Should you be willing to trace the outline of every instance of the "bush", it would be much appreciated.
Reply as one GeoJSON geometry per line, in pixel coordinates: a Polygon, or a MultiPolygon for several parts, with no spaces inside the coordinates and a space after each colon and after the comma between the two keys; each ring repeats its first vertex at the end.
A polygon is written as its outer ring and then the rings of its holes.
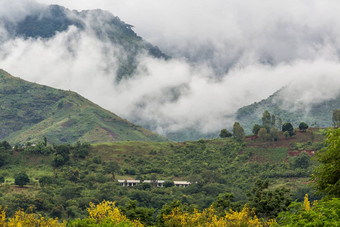
{"type": "Polygon", "coordinates": [[[232,137],[232,133],[230,132],[226,129],[222,129],[219,135],[222,139],[223,138],[232,137]]]}
{"type": "Polygon", "coordinates": [[[30,182],[28,175],[24,172],[20,172],[22,173],[18,173],[15,177],[15,184],[19,186],[19,187],[23,187],[25,185],[30,182]]]}

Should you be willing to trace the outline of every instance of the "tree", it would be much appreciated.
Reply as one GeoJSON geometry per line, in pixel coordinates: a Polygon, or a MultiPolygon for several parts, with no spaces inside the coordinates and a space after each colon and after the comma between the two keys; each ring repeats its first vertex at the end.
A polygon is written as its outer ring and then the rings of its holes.
{"type": "Polygon", "coordinates": [[[306,130],[307,130],[309,126],[304,122],[301,122],[299,125],[299,129],[304,132],[306,132],[306,130]]]}
{"type": "Polygon", "coordinates": [[[340,109],[337,109],[333,110],[332,120],[333,124],[334,127],[336,128],[340,127],[340,109]]]}
{"type": "Polygon", "coordinates": [[[21,172],[15,175],[15,184],[19,186],[20,187],[22,187],[28,183],[30,182],[28,181],[30,181],[28,176],[25,172],[21,172]]]}
{"type": "Polygon", "coordinates": [[[267,130],[268,129],[262,128],[258,131],[258,136],[260,140],[264,142],[265,141],[266,141],[268,137],[267,130]]]}
{"type": "Polygon", "coordinates": [[[275,127],[276,122],[276,118],[274,114],[272,114],[271,118],[272,116],[271,125],[272,128],[275,127]]]}
{"type": "Polygon", "coordinates": [[[226,193],[219,195],[217,199],[212,203],[212,205],[214,208],[216,213],[220,216],[224,216],[226,211],[230,211],[230,209],[235,210],[240,210],[242,207],[240,202],[235,202],[234,197],[234,195],[229,193],[226,193]]]}
{"type": "Polygon", "coordinates": [[[47,145],[47,139],[45,135],[43,138],[44,142],[43,143],[46,148],[47,145]]]}
{"type": "Polygon", "coordinates": [[[233,126],[233,136],[236,140],[241,141],[244,139],[245,135],[244,130],[240,124],[239,122],[235,122],[233,126]]]}
{"type": "Polygon", "coordinates": [[[111,174],[112,175],[112,179],[115,179],[115,173],[116,173],[120,171],[120,167],[118,163],[115,161],[111,161],[107,163],[106,164],[104,168],[104,172],[108,174],[111,174]]]}
{"type": "Polygon", "coordinates": [[[336,129],[330,129],[327,131],[326,138],[325,142],[326,146],[325,148],[318,152],[316,157],[321,164],[315,170],[312,177],[315,180],[317,189],[327,195],[336,197],[340,197],[340,154],[339,150],[340,144],[340,128],[336,129]]]}
{"type": "Polygon", "coordinates": [[[283,124],[282,120],[279,116],[278,121],[278,128],[281,129],[283,124]]]}
{"type": "Polygon", "coordinates": [[[294,158],[293,157],[292,166],[294,168],[298,168],[307,169],[309,166],[310,161],[310,157],[306,152],[302,152],[300,155],[294,158]]]}
{"type": "Polygon", "coordinates": [[[4,149],[5,150],[9,150],[13,147],[5,140],[0,143],[0,147],[4,149]]]}
{"type": "Polygon", "coordinates": [[[123,214],[128,218],[131,220],[138,220],[144,224],[148,226],[152,226],[153,222],[153,216],[154,210],[149,208],[143,207],[138,207],[137,205],[137,201],[135,200],[129,200],[128,204],[120,209],[123,214]]]}
{"type": "Polygon", "coordinates": [[[277,141],[278,139],[279,133],[277,129],[276,128],[272,128],[270,131],[269,136],[271,141],[277,141]]]}
{"type": "Polygon", "coordinates": [[[165,180],[164,185],[165,188],[172,187],[174,186],[174,182],[172,181],[166,181],[165,180]]]}
{"type": "Polygon", "coordinates": [[[90,148],[90,144],[86,143],[81,143],[78,141],[75,146],[73,146],[72,152],[74,157],[81,158],[85,158],[89,153],[90,148]]]}
{"type": "Polygon", "coordinates": [[[293,136],[295,134],[294,129],[291,123],[287,122],[284,124],[283,123],[282,130],[284,132],[286,132],[286,130],[289,134],[289,136],[293,136]]]}
{"type": "Polygon", "coordinates": [[[55,155],[55,156],[53,160],[53,163],[54,167],[58,167],[63,165],[65,162],[65,161],[62,155],[59,154],[55,155]]]}
{"type": "Polygon", "coordinates": [[[271,115],[267,110],[265,111],[264,112],[262,116],[262,126],[267,129],[270,129],[272,122],[271,115]]]}
{"type": "Polygon", "coordinates": [[[261,128],[262,127],[258,124],[255,124],[253,127],[252,131],[254,135],[258,135],[258,133],[261,128]]]}
{"type": "Polygon", "coordinates": [[[285,131],[283,134],[286,139],[288,139],[290,135],[288,131],[285,131]]]}
{"type": "Polygon", "coordinates": [[[288,206],[290,205],[291,201],[289,194],[289,190],[284,188],[278,188],[274,190],[268,190],[269,183],[267,179],[266,181],[257,180],[251,192],[247,195],[249,199],[248,206],[255,209],[256,214],[260,217],[267,218],[272,218],[276,217],[279,212],[286,211],[288,206]]]}
{"type": "Polygon", "coordinates": [[[222,129],[219,135],[222,139],[223,138],[232,137],[232,133],[230,132],[226,129],[222,129]]]}

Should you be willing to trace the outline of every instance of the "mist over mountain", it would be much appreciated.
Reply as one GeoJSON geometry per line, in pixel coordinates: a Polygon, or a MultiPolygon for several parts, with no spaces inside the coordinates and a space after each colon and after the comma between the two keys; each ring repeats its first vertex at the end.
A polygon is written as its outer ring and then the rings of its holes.
{"type": "Polygon", "coordinates": [[[282,98],[283,106],[289,108],[293,105],[306,106],[336,97],[340,89],[339,76],[339,50],[340,4],[334,0],[318,1],[283,1],[279,3],[270,1],[228,1],[216,0],[208,3],[204,1],[131,1],[68,1],[58,0],[38,1],[44,3],[61,4],[75,11],[56,6],[47,6],[31,0],[3,0],[1,4],[1,25],[0,66],[22,78],[58,88],[74,90],[89,99],[127,119],[164,135],[169,135],[173,138],[198,138],[204,135],[215,135],[222,128],[231,128],[239,108],[267,98],[284,86],[293,93],[286,93],[282,98]],[[101,8],[108,11],[94,9],[101,8]]]}

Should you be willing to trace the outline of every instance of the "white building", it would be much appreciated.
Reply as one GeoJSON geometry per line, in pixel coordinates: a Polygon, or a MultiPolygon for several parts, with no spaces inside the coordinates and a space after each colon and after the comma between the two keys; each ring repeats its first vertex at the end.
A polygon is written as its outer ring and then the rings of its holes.
{"type": "MultiPolygon", "coordinates": [[[[139,185],[137,184],[144,183],[155,184],[155,186],[160,187],[164,187],[165,180],[157,180],[153,182],[154,181],[149,180],[145,180],[142,182],[139,180],[118,180],[118,181],[120,185],[125,187],[125,186],[129,187],[139,185]]],[[[173,181],[174,185],[177,187],[186,187],[190,185],[191,183],[192,182],[184,181],[173,181]]]]}

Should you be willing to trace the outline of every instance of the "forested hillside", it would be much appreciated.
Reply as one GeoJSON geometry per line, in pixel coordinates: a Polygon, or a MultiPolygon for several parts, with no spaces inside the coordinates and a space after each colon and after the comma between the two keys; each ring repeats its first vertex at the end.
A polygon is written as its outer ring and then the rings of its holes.
{"type": "Polygon", "coordinates": [[[60,90],[28,82],[12,76],[0,69],[0,138],[5,139],[13,144],[24,144],[27,142],[38,142],[45,136],[49,143],[73,143],[77,141],[85,141],[90,143],[97,142],[109,142],[123,140],[165,141],[166,139],[145,129],[135,125],[102,108],[73,92],[60,90]]]}
{"type": "MultiPolygon", "coordinates": [[[[58,217],[62,219],[71,219],[79,217],[84,217],[87,213],[86,209],[90,202],[98,203],[104,200],[116,201],[122,212],[132,218],[137,212],[143,223],[149,225],[156,222],[162,222],[158,214],[181,204],[185,205],[187,211],[197,208],[200,210],[208,207],[213,203],[220,203],[222,199],[226,204],[219,208],[221,213],[227,207],[241,211],[244,204],[249,203],[257,196],[251,190],[262,190],[268,187],[275,194],[275,190],[283,190],[280,201],[303,200],[306,193],[310,194],[310,199],[316,199],[313,188],[308,184],[313,168],[317,165],[312,156],[322,148],[323,131],[318,129],[312,129],[307,132],[299,132],[294,136],[287,139],[280,133],[277,142],[266,142],[250,137],[241,142],[231,138],[179,143],[169,142],[156,143],[152,142],[118,142],[110,144],[81,144],[53,146],[42,141],[35,146],[17,147],[12,150],[6,143],[2,143],[2,165],[0,173],[4,180],[1,188],[2,198],[0,204],[7,207],[8,215],[12,216],[15,210],[20,209],[27,211],[33,207],[33,211],[48,217],[58,217]],[[132,187],[123,187],[117,183],[117,179],[164,180],[168,182],[165,187],[153,187],[150,183],[145,183],[132,187]],[[29,181],[23,183],[24,187],[18,187],[14,185],[18,174],[23,172],[27,174],[29,181]],[[186,180],[192,182],[190,186],[183,188],[173,187],[172,180],[186,180]]],[[[269,214],[267,209],[261,216],[275,217],[273,212],[269,214]]],[[[275,215],[285,209],[283,207],[275,210],[275,215]]]]}
{"type": "Polygon", "coordinates": [[[269,97],[257,103],[252,104],[241,108],[237,111],[236,119],[243,125],[248,134],[250,133],[254,124],[261,124],[261,119],[262,113],[266,110],[275,115],[277,119],[281,118],[283,122],[290,122],[295,126],[293,127],[298,127],[300,122],[306,122],[308,125],[312,125],[316,127],[329,127],[333,125],[332,120],[332,113],[334,109],[340,109],[340,95],[333,99],[330,99],[306,106],[298,103],[294,105],[289,107],[285,106],[280,93],[283,90],[280,90],[269,97]]]}

